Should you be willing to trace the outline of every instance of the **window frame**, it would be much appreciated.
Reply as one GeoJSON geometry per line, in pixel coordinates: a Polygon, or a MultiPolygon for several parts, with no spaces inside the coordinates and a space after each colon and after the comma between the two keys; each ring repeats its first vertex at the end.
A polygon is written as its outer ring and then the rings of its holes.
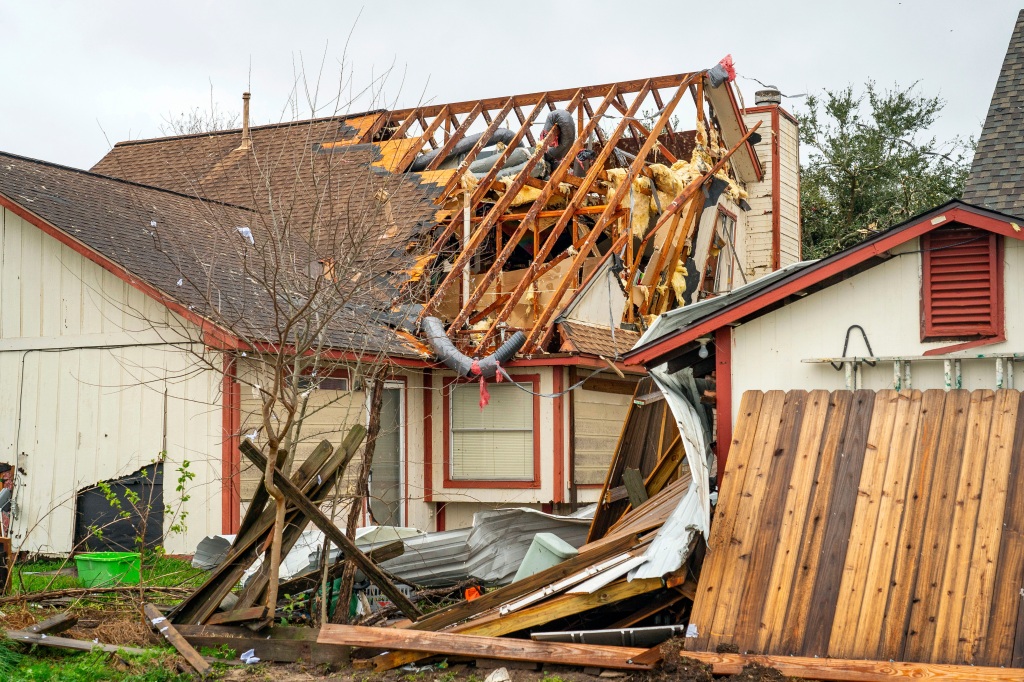
{"type": "Polygon", "coordinates": [[[1004,249],[1003,235],[978,228],[961,228],[976,232],[979,239],[984,239],[989,242],[992,256],[990,275],[992,310],[991,323],[983,326],[973,324],[958,328],[936,328],[933,317],[931,253],[934,248],[931,244],[938,230],[933,230],[922,235],[920,239],[921,259],[921,292],[920,307],[921,341],[926,342],[966,340],[997,338],[1005,334],[1004,249]]]}
{"type": "MultiPolygon", "coordinates": [[[[454,377],[446,377],[442,383],[443,443],[443,487],[448,488],[506,488],[535,489],[541,487],[541,439],[540,398],[536,395],[532,396],[533,434],[533,479],[452,479],[453,438],[452,425],[452,404],[451,395],[455,386],[467,384],[476,384],[479,380],[454,377]]],[[[540,374],[510,374],[511,379],[530,388],[535,393],[540,393],[540,374]]],[[[494,409],[490,407],[484,409],[494,409]]]]}

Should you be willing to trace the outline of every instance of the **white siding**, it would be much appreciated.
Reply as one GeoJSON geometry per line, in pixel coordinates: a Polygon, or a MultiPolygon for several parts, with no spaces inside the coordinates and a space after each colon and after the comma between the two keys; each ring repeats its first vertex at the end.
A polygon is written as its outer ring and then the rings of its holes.
{"type": "Polygon", "coordinates": [[[632,399],[632,395],[601,392],[579,388],[574,390],[575,434],[575,478],[577,484],[592,485],[602,485],[609,467],[632,399]]]}
{"type": "Polygon", "coordinates": [[[175,493],[176,470],[186,459],[197,478],[188,485],[187,533],[166,538],[168,552],[190,552],[203,536],[221,531],[221,440],[220,377],[184,348],[169,344],[185,340],[186,323],[129,285],[7,210],[0,212],[0,461],[18,465],[22,470],[15,489],[14,548],[34,552],[63,553],[72,550],[75,492],[99,481],[129,474],[154,461],[166,447],[164,499],[168,509],[181,510],[180,494],[175,493]]]}
{"type": "MultiPolygon", "coordinates": [[[[918,239],[899,248],[904,254],[733,329],[732,372],[734,412],[738,407],[740,397],[745,390],[844,389],[846,376],[829,365],[802,363],[805,358],[840,357],[846,330],[856,323],[865,329],[875,356],[914,356],[955,342],[920,342],[920,254],[910,253],[920,248],[918,239]]],[[[1004,282],[1007,342],[977,348],[971,353],[1024,352],[1024,317],[1017,313],[1024,309],[1024,241],[1005,239],[1004,282]]],[[[963,362],[963,389],[995,388],[995,361],[978,359],[963,362]]],[[[912,364],[912,384],[915,389],[943,388],[943,362],[920,362],[912,364]]],[[[864,366],[862,387],[875,390],[892,387],[893,369],[891,363],[873,368],[864,366]]],[[[847,355],[868,355],[859,332],[853,331],[847,355]]],[[[1018,389],[1024,381],[1024,363],[1020,363],[1016,373],[1018,389]]]]}

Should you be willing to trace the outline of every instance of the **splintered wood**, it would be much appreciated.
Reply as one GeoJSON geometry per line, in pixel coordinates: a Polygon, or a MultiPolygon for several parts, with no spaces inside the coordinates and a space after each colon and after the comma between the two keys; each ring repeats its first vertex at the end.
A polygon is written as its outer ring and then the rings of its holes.
{"type": "Polygon", "coordinates": [[[747,392],[743,397],[691,619],[698,636],[685,640],[688,651],[714,651],[721,645],[734,645],[743,653],[1016,667],[1024,666],[1024,628],[1018,627],[1024,566],[1024,430],[1020,391],[858,391],[747,392]]]}

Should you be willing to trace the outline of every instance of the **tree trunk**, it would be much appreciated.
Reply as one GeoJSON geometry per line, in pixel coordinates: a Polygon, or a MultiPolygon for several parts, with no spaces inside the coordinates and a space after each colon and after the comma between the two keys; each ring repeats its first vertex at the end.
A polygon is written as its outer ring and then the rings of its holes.
{"type": "MultiPolygon", "coordinates": [[[[381,371],[376,371],[368,381],[371,391],[370,409],[366,440],[355,491],[349,510],[346,528],[346,536],[355,540],[355,533],[364,500],[368,500],[369,490],[368,486],[375,448],[375,443],[380,430],[380,414],[382,405],[384,384],[381,371]]],[[[338,604],[331,622],[347,624],[356,568],[353,561],[347,561],[340,586],[338,604]]]]}

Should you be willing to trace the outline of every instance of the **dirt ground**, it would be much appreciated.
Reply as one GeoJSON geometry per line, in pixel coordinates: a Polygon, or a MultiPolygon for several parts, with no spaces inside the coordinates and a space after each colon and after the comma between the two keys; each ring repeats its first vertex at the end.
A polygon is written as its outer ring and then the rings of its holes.
{"type": "MultiPolygon", "coordinates": [[[[789,679],[774,669],[752,666],[737,675],[714,678],[708,666],[680,655],[679,639],[662,644],[665,661],[655,670],[629,674],[608,670],[601,674],[589,674],[576,667],[547,665],[542,668],[514,663],[505,665],[512,682],[669,682],[710,682],[714,679],[741,682],[778,682],[789,679]]],[[[412,667],[378,673],[346,667],[335,670],[298,663],[294,664],[260,664],[253,666],[231,666],[218,679],[234,682],[296,682],[333,680],[339,682],[483,682],[495,668],[461,664],[412,667]]],[[[128,610],[107,611],[83,608],[72,610],[79,618],[78,626],[61,635],[87,641],[96,640],[102,643],[131,646],[150,646],[159,643],[138,615],[128,610]]],[[[56,613],[50,610],[9,606],[0,611],[0,630],[22,629],[56,613]]]]}

